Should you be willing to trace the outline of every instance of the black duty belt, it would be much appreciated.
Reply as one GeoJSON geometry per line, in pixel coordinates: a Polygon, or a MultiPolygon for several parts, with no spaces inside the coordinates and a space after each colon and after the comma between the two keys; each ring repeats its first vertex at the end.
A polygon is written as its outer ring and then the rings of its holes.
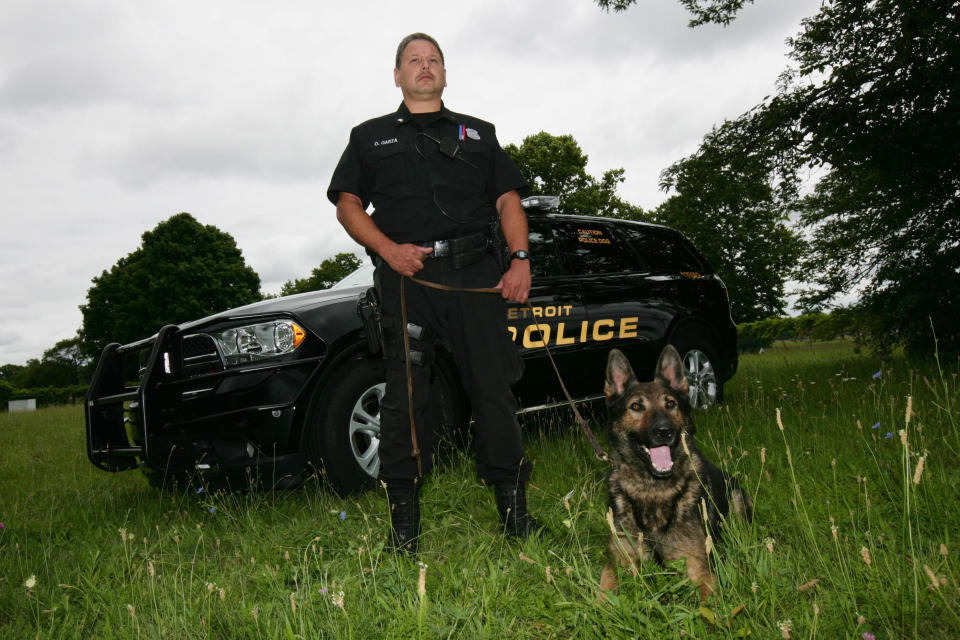
{"type": "Polygon", "coordinates": [[[418,246],[430,248],[434,250],[424,257],[429,258],[442,258],[451,257],[455,259],[486,252],[487,248],[487,235],[485,230],[474,234],[452,239],[421,242],[414,242],[418,246]]]}

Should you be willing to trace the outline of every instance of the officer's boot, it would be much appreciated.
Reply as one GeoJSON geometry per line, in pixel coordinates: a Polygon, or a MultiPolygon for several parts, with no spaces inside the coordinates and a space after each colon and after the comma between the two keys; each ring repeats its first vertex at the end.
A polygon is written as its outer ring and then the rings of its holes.
{"type": "Polygon", "coordinates": [[[518,537],[528,537],[532,535],[542,536],[544,532],[543,526],[532,516],[528,513],[526,497],[526,483],[509,481],[494,483],[494,489],[498,512],[508,534],[518,537]]]}
{"type": "Polygon", "coordinates": [[[420,520],[419,487],[416,481],[393,481],[387,483],[387,492],[391,522],[391,539],[394,552],[412,556],[416,554],[418,550],[420,531],[420,520]]]}

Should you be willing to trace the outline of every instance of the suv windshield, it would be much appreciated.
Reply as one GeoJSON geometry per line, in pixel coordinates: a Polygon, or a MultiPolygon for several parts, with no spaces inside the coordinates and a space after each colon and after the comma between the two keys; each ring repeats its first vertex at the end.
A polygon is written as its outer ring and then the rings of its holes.
{"type": "Polygon", "coordinates": [[[372,286],[374,269],[372,263],[366,262],[338,282],[331,286],[330,289],[342,289],[357,286],[372,286]]]}

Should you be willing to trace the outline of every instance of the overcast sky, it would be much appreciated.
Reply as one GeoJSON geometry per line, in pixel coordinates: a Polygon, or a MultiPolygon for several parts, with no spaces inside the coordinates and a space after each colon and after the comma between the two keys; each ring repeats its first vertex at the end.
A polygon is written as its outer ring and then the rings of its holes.
{"type": "Polygon", "coordinates": [[[138,247],[142,233],[181,210],[232,235],[261,279],[264,293],[277,293],[284,281],[306,275],[326,257],[358,249],[338,224],[324,191],[353,125],[395,109],[402,98],[391,77],[396,43],[407,33],[423,30],[437,38],[444,51],[448,73],[447,107],[495,122],[501,144],[518,143],[532,133],[572,134],[589,157],[588,172],[598,176],[611,167],[627,170],[621,196],[647,209],[657,206],[666,196],[657,189],[660,171],[694,150],[712,125],[736,116],[774,92],[777,76],[787,66],[785,38],[797,34],[801,19],[816,12],[820,0],[755,0],[730,27],[686,28],[689,17],[676,0],[643,0],[624,14],[603,13],[591,0],[482,0],[402,2],[246,1],[2,0],[0,16],[0,362],[21,364],[77,331],[90,280],[138,247]]]}

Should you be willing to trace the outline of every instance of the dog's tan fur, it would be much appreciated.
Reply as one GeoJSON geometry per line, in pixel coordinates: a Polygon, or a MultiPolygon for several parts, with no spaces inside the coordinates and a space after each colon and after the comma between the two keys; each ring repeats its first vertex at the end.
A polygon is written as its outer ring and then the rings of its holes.
{"type": "Polygon", "coordinates": [[[707,546],[708,531],[717,539],[722,521],[730,510],[749,521],[752,503],[735,481],[713,465],[696,449],[686,380],[679,354],[669,344],[661,354],[655,381],[638,383],[629,363],[620,351],[613,349],[608,359],[605,392],[611,417],[608,427],[613,467],[608,476],[608,489],[613,529],[609,546],[610,558],[601,575],[601,600],[605,592],[616,590],[618,585],[616,565],[635,568],[637,561],[653,558],[661,562],[685,559],[689,578],[699,587],[701,599],[705,600],[715,589],[716,579],[709,562],[707,546]],[[667,471],[656,467],[650,455],[652,449],[662,450],[669,446],[671,468],[667,471]]]}

